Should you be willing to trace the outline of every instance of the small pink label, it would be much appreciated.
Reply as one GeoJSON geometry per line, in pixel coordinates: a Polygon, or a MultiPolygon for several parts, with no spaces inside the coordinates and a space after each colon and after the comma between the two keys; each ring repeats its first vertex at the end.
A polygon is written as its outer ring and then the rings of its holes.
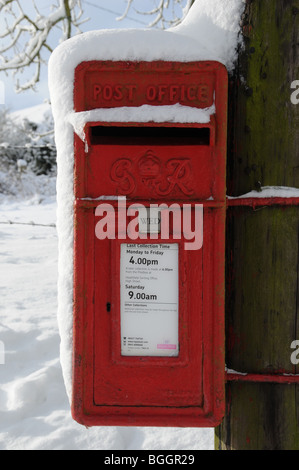
{"type": "Polygon", "coordinates": [[[157,346],[157,350],[158,349],[173,350],[178,348],[177,347],[175,344],[158,344],[157,346]]]}

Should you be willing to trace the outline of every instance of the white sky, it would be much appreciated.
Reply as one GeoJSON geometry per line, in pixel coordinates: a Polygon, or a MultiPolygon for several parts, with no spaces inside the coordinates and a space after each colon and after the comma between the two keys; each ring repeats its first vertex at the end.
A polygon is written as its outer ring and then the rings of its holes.
{"type": "MultiPolygon", "coordinates": [[[[106,29],[135,28],[145,28],[154,17],[139,15],[132,8],[129,13],[129,17],[119,22],[116,18],[124,12],[127,4],[126,0],[82,0],[82,5],[84,9],[84,18],[88,17],[91,19],[82,26],[81,30],[85,32],[93,30],[106,29]]],[[[48,98],[47,67],[43,66],[41,82],[38,84],[36,92],[28,91],[17,94],[14,91],[14,87],[12,78],[0,72],[0,80],[1,84],[5,89],[5,107],[13,111],[40,104],[48,98]]],[[[135,0],[134,6],[144,11],[152,9],[159,0],[135,0]]],[[[54,0],[36,0],[37,5],[42,12],[48,11],[50,5],[54,3],[54,0]]],[[[30,10],[31,6],[31,0],[20,0],[20,4],[30,10]]]]}

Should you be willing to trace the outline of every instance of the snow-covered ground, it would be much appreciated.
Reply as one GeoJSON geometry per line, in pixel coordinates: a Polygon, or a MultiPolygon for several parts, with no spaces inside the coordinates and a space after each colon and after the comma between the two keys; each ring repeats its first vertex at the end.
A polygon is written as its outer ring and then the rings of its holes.
{"type": "Polygon", "coordinates": [[[31,184],[35,181],[37,185],[37,194],[15,199],[0,198],[0,292],[1,296],[0,313],[0,345],[4,346],[4,357],[0,356],[0,450],[168,450],[197,450],[214,449],[213,429],[195,429],[102,427],[86,429],[72,420],[62,376],[59,355],[60,340],[56,318],[57,300],[57,236],[55,227],[56,217],[56,196],[51,194],[55,185],[53,181],[49,182],[49,189],[40,194],[38,190],[41,186],[38,179],[32,177],[31,184]],[[10,221],[18,224],[6,224],[10,221]]]}

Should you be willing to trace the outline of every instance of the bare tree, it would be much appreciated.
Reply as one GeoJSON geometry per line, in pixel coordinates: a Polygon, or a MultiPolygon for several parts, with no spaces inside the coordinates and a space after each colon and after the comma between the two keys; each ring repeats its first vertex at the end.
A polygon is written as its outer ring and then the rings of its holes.
{"type": "Polygon", "coordinates": [[[135,8],[136,0],[127,0],[127,4],[126,9],[123,15],[117,19],[122,20],[127,17],[128,13],[133,8],[138,14],[147,16],[151,16],[153,19],[150,21],[148,26],[151,27],[159,26],[164,29],[168,27],[174,26],[180,23],[185,17],[193,4],[196,0],[159,0],[155,7],[150,10],[144,11],[135,8]],[[176,9],[179,5],[180,9],[176,9]],[[180,14],[177,12],[180,11],[180,14]]]}
{"type": "MultiPolygon", "coordinates": [[[[55,0],[46,7],[40,3],[40,0],[31,0],[26,2],[22,0],[0,0],[0,72],[12,73],[16,91],[20,92],[29,89],[34,89],[40,78],[42,65],[47,63],[50,54],[59,40],[61,42],[80,32],[80,27],[88,18],[83,19],[82,0],[55,0]]],[[[137,6],[139,0],[127,0],[127,5],[124,13],[118,20],[126,18],[133,7],[139,15],[145,15],[151,18],[148,26],[165,28],[180,23],[187,14],[195,0],[156,0],[156,6],[148,11],[140,11],[137,6]]]]}
{"type": "Polygon", "coordinates": [[[81,0],[57,0],[57,4],[52,4],[46,14],[41,14],[41,7],[38,7],[38,0],[33,0],[30,2],[22,2],[22,6],[20,0],[0,0],[0,72],[12,72],[14,77],[17,93],[27,89],[33,89],[40,78],[41,66],[46,60],[50,52],[52,52],[51,41],[51,33],[59,31],[60,41],[62,41],[72,36],[73,30],[78,33],[81,24],[87,20],[82,20],[83,11],[81,4],[81,0]],[[20,77],[28,68],[31,72],[31,78],[24,78],[21,84],[20,77]],[[28,7],[32,9],[28,14],[28,7]]]}

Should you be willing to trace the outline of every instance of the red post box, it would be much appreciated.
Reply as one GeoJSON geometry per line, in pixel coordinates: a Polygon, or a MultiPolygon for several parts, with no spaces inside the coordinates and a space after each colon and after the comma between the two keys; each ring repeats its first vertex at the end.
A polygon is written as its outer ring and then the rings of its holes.
{"type": "Polygon", "coordinates": [[[87,426],[108,425],[210,427],[218,425],[223,418],[225,401],[224,316],[224,284],[226,184],[227,74],[224,66],[216,62],[177,63],[169,62],[110,62],[92,61],[80,64],[75,71],[74,103],[76,113],[100,109],[84,127],[85,143],[75,134],[74,319],[73,390],[72,411],[74,419],[87,426]],[[178,114],[168,120],[163,120],[167,112],[178,114]]]}

